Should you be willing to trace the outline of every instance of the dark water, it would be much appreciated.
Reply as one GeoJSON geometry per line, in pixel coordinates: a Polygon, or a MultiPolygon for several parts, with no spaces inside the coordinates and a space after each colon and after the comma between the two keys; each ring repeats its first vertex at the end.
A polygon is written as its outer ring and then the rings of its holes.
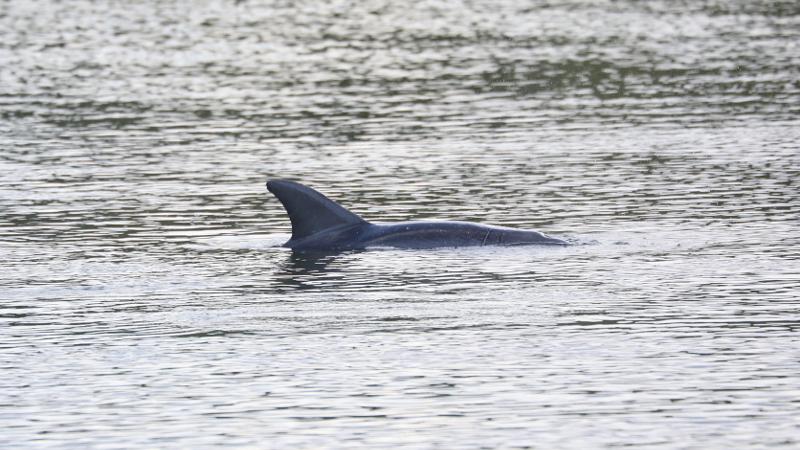
{"type": "Polygon", "coordinates": [[[796,1],[600,2],[161,2],[3,1],[0,12],[0,447],[9,448],[538,448],[796,448],[800,443],[800,198],[800,6],[796,1]],[[276,247],[288,237],[288,219],[263,185],[272,176],[306,181],[371,220],[455,219],[537,229],[578,243],[568,249],[494,248],[349,253],[313,258],[276,247]]]}

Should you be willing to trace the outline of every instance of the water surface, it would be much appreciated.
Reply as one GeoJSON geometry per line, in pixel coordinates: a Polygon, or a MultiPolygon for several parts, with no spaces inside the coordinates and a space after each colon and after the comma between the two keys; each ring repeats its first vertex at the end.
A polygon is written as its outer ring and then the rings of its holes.
{"type": "Polygon", "coordinates": [[[94,2],[0,2],[0,369],[0,446],[12,448],[546,448],[795,448],[800,434],[799,178],[800,170],[800,9],[795,2],[489,2],[428,1],[408,6],[391,2],[144,2],[123,6],[94,2]],[[383,250],[310,257],[278,247],[290,234],[288,218],[263,185],[271,177],[299,179],[371,220],[449,219],[537,229],[576,243],[568,248],[482,248],[417,251],[383,250]]]}

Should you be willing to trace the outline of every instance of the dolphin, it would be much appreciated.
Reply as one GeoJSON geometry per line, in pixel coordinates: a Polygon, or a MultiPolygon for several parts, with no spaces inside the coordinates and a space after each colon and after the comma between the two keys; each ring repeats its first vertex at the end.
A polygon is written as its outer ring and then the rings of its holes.
{"type": "Polygon", "coordinates": [[[365,249],[371,247],[384,247],[414,249],[425,249],[443,247],[535,245],[565,246],[567,242],[535,231],[457,221],[415,221],[386,224],[368,222],[310,187],[289,180],[269,180],[266,188],[281,202],[289,216],[292,227],[292,237],[282,246],[301,251],[337,251],[365,249]]]}

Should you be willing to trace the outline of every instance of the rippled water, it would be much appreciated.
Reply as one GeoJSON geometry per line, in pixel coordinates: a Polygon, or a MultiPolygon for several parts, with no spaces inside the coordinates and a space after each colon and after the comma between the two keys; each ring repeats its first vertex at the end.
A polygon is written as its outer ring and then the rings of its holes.
{"type": "Polygon", "coordinates": [[[0,1],[0,261],[0,446],[11,448],[198,448],[214,446],[272,448],[793,448],[800,445],[800,235],[800,8],[796,1],[426,2],[158,2],[0,1]],[[263,183],[274,176],[306,182],[371,220],[454,219],[543,230],[577,244],[567,248],[489,248],[359,252],[322,256],[295,254],[278,246],[289,236],[289,220],[263,183]]]}

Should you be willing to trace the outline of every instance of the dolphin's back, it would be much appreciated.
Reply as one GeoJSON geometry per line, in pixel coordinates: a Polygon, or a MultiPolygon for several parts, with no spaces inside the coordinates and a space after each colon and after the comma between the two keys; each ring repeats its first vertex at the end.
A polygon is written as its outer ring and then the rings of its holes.
{"type": "Polygon", "coordinates": [[[487,240],[492,231],[488,228],[477,224],[462,222],[435,221],[421,221],[417,222],[407,222],[392,224],[375,224],[361,239],[365,247],[423,248],[452,247],[457,247],[483,245],[487,240]]]}
{"type": "Polygon", "coordinates": [[[564,241],[550,237],[536,231],[486,225],[476,223],[455,221],[417,221],[392,224],[372,224],[360,238],[363,247],[425,248],[487,246],[505,245],[503,246],[536,244],[543,245],[565,245],[564,241]]]}
{"type": "Polygon", "coordinates": [[[421,221],[390,224],[373,224],[368,222],[311,188],[298,183],[284,180],[272,180],[267,182],[267,189],[276,196],[286,209],[292,223],[292,238],[283,245],[296,250],[345,250],[375,247],[416,248],[457,247],[493,245],[568,245],[563,241],[534,231],[484,225],[470,222],[444,221],[421,221]]]}

